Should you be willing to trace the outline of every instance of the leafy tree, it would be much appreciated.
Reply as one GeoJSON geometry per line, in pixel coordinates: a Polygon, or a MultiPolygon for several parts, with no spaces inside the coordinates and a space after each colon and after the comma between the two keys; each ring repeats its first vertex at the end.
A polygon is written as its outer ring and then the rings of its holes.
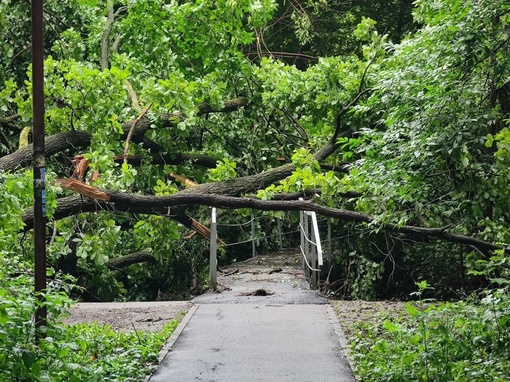
{"type": "MultiPolygon", "coordinates": [[[[174,267],[186,266],[193,276],[182,283],[201,278],[203,240],[181,246],[182,235],[208,217],[205,205],[273,209],[315,209],[324,214],[354,222],[351,227],[359,235],[355,243],[340,245],[340,252],[357,254],[356,272],[347,272],[348,263],[340,255],[337,266],[353,276],[350,286],[358,284],[366,266],[385,264],[357,297],[375,296],[395,273],[395,269],[412,269],[396,281],[412,285],[405,276],[433,278],[445,282],[452,272],[464,281],[467,265],[502,248],[508,242],[506,205],[508,96],[508,12],[506,2],[419,1],[413,15],[420,29],[399,41],[414,24],[405,16],[409,2],[393,2],[382,13],[378,2],[367,1],[350,8],[335,2],[280,3],[273,1],[202,1],[194,2],[47,2],[46,104],[49,193],[48,243],[51,265],[75,274],[93,298],[111,299],[123,294],[137,295],[130,289],[147,285],[144,279],[162,267],[149,264],[151,260],[174,267]],[[314,45],[319,59],[297,68],[273,55],[259,54],[273,49],[257,50],[260,59],[254,61],[252,53],[263,42],[269,47],[278,46],[300,54],[300,47],[316,38],[325,43],[314,45]],[[331,38],[347,43],[344,47],[328,45],[318,20],[332,17],[346,23],[331,38]],[[319,204],[270,201],[281,193],[306,193],[320,188],[319,204]],[[348,39],[338,39],[355,20],[360,22],[348,39]],[[465,244],[461,248],[431,240],[430,236],[465,244]],[[182,177],[191,179],[199,185],[183,190],[182,177]],[[242,196],[257,193],[264,201],[243,200],[242,196]],[[450,268],[441,270],[444,257],[452,259],[450,268]],[[364,15],[379,14],[379,25],[364,15]],[[367,234],[356,230],[360,223],[371,231],[367,234]],[[175,262],[171,259],[188,257],[194,261],[175,262]],[[285,33],[274,33],[283,24],[285,33]],[[72,196],[76,190],[87,197],[72,196]]],[[[5,64],[1,104],[4,155],[0,164],[9,180],[29,185],[30,150],[26,146],[31,117],[30,90],[30,67],[25,58],[24,65],[5,64]]],[[[31,257],[30,185],[15,197],[17,212],[4,219],[21,237],[23,256],[31,257]]],[[[10,26],[24,25],[28,4],[8,8],[5,3],[0,10],[10,26]]],[[[4,44],[6,60],[15,56],[22,38],[4,44]]],[[[12,189],[4,188],[4,198],[12,199],[12,189]]]]}
{"type": "MultiPolygon", "coordinates": [[[[500,159],[505,155],[493,143],[494,134],[502,138],[508,126],[508,5],[504,2],[466,2],[446,1],[435,3],[425,1],[420,3],[414,15],[425,27],[398,45],[387,47],[391,54],[384,62],[378,74],[376,89],[364,107],[368,108],[367,116],[377,115],[379,119],[363,133],[366,138],[360,149],[363,153],[363,163],[349,176],[357,190],[364,190],[356,205],[358,210],[377,215],[381,221],[391,221],[398,225],[411,223],[424,226],[447,227],[453,226],[459,232],[480,237],[495,242],[508,243],[507,167],[501,165],[500,159]]],[[[451,258],[452,247],[439,246],[434,249],[433,273],[440,275],[439,267],[445,267],[442,259],[451,258]]],[[[452,265],[464,262],[464,255],[478,257],[488,255],[465,248],[452,265]]],[[[416,256],[424,262],[430,254],[416,256]]],[[[459,266],[455,265],[449,271],[458,272],[459,266]]]]}

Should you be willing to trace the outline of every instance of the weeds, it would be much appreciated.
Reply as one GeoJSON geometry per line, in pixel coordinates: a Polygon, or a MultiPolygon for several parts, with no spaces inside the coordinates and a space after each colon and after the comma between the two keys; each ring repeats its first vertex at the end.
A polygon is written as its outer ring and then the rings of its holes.
{"type": "Polygon", "coordinates": [[[7,257],[0,256],[0,294],[0,381],[26,382],[31,381],[71,382],[140,381],[150,372],[157,360],[159,349],[177,326],[178,321],[174,320],[168,323],[161,332],[153,333],[119,332],[109,326],[94,324],[65,325],[59,321],[72,302],[65,292],[54,288],[59,288],[66,283],[50,283],[46,298],[48,310],[48,324],[38,345],[35,345],[33,317],[36,303],[33,293],[33,279],[29,273],[29,268],[14,255],[7,257]]]}
{"type": "MultiPolygon", "coordinates": [[[[490,291],[483,299],[472,299],[465,302],[428,304],[423,299],[417,304],[407,304],[407,316],[397,320],[387,320],[378,326],[358,325],[356,336],[351,345],[355,371],[361,381],[380,382],[407,382],[411,381],[428,382],[488,382],[506,382],[510,380],[510,296],[506,290],[490,291]]],[[[422,282],[417,293],[419,297],[428,286],[422,282]]]]}

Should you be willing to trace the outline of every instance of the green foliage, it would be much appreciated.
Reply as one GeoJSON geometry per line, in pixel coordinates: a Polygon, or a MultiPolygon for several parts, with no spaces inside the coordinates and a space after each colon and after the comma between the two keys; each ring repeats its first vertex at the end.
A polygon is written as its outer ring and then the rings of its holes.
{"type": "Polygon", "coordinates": [[[38,345],[34,345],[34,311],[37,303],[33,293],[33,280],[29,263],[22,261],[19,255],[3,250],[0,254],[0,349],[0,380],[5,381],[132,381],[139,380],[148,374],[155,362],[160,348],[179,323],[175,320],[169,322],[161,332],[150,333],[120,332],[110,327],[91,324],[64,325],[60,321],[65,315],[72,302],[67,295],[72,280],[61,280],[59,275],[49,275],[55,277],[49,284],[45,295],[48,312],[48,321],[38,345]]]}
{"type": "Polygon", "coordinates": [[[384,265],[370,260],[354,251],[349,254],[349,273],[352,279],[348,280],[350,288],[349,292],[351,298],[362,300],[376,300],[376,288],[377,282],[381,279],[384,269],[384,265]]]}
{"type": "MultiPolygon", "coordinates": [[[[387,320],[376,327],[361,325],[351,346],[355,365],[355,372],[362,381],[421,381],[425,382],[470,381],[487,381],[502,382],[510,379],[510,354],[508,349],[510,316],[509,306],[510,298],[506,291],[494,291],[479,301],[437,304],[419,304],[418,308],[412,304],[407,305],[408,316],[396,321],[387,320]]],[[[427,284],[421,286],[420,292],[427,284]]]]}
{"type": "MultiPolygon", "coordinates": [[[[503,1],[448,1],[418,1],[414,16],[422,25],[420,30],[404,39],[400,44],[383,44],[388,54],[374,69],[374,91],[368,101],[362,101],[351,118],[346,119],[364,125],[359,131],[361,140],[352,150],[347,146],[347,155],[358,160],[349,174],[338,182],[345,191],[360,191],[363,196],[342,205],[375,216],[372,226],[376,232],[381,223],[418,225],[428,227],[449,227],[452,232],[476,236],[484,240],[502,243],[508,243],[508,183],[507,146],[509,53],[507,45],[501,42],[508,40],[508,3],[503,1]]],[[[440,243],[422,242],[417,236],[415,244],[408,245],[396,236],[387,247],[393,263],[383,260],[399,274],[399,267],[414,275],[409,280],[426,278],[438,286],[435,292],[441,295],[446,288],[460,289],[468,277],[462,274],[463,267],[475,265],[481,255],[440,243]],[[461,275],[455,282],[454,274],[461,275]]],[[[368,25],[366,20],[356,30],[360,37],[367,36],[368,25]]],[[[494,258],[492,273],[504,272],[502,264],[494,258]]],[[[369,259],[375,247],[355,249],[369,259]]]]}
{"type": "Polygon", "coordinates": [[[236,163],[226,158],[225,157],[222,161],[218,161],[216,168],[208,170],[209,176],[210,181],[219,181],[231,179],[235,178],[237,176],[236,171],[236,163]]]}
{"type": "Polygon", "coordinates": [[[95,229],[91,232],[83,233],[79,235],[80,237],[73,240],[79,243],[77,251],[77,256],[83,258],[88,258],[99,265],[105,264],[108,260],[108,253],[112,253],[114,249],[115,241],[120,230],[120,226],[116,226],[113,220],[105,221],[101,228],[95,229]]]}
{"type": "Polygon", "coordinates": [[[474,275],[483,275],[493,284],[497,287],[503,287],[508,289],[510,285],[510,259],[507,255],[504,250],[498,250],[488,259],[474,259],[475,261],[470,270],[470,273],[474,275]]]}
{"type": "MultiPolygon", "coordinates": [[[[360,208],[370,202],[372,213],[385,215],[386,219],[401,224],[414,219],[424,219],[431,224],[441,225],[453,220],[464,225],[464,229],[469,230],[478,224],[476,218],[470,221],[471,214],[465,214],[466,209],[485,211],[492,207],[494,221],[508,210],[506,198],[496,199],[493,186],[509,176],[504,169],[495,167],[484,146],[487,131],[500,117],[497,105],[472,100],[483,100],[488,90],[483,80],[497,70],[484,61],[489,53],[486,47],[496,42],[500,33],[506,33],[498,20],[491,27],[496,35],[478,33],[504,3],[444,1],[436,4],[433,12],[427,10],[433,2],[422,2],[416,13],[426,25],[415,35],[394,47],[394,53],[386,60],[377,89],[370,102],[381,115],[380,125],[376,126],[366,135],[372,140],[362,148],[367,154],[361,173],[355,174],[357,181],[362,177],[371,181],[366,184],[369,197],[359,199],[360,208]],[[388,193],[387,184],[394,184],[393,191],[388,193]],[[444,44],[443,41],[459,41],[459,44],[444,44]],[[398,211],[409,210],[405,217],[398,211]]],[[[508,72],[507,56],[502,50],[494,52],[494,58],[498,63],[498,71],[508,72]]]]}
{"type": "MultiPolygon", "coordinates": [[[[382,224],[446,227],[450,231],[505,245],[510,242],[509,219],[510,140],[509,127],[509,6],[507,1],[422,0],[416,3],[414,32],[410,0],[366,0],[353,4],[342,1],[206,0],[183,2],[158,0],[151,2],[122,0],[115,3],[115,19],[108,37],[105,1],[48,1],[46,6],[46,126],[48,134],[77,130],[91,133],[91,143],[48,158],[48,212],[50,223],[57,198],[71,194],[51,185],[53,178],[70,178],[72,156],[82,153],[99,176],[94,187],[158,196],[175,194],[181,186],[170,179],[173,172],[203,183],[255,174],[291,162],[296,170],[286,178],[258,192],[260,199],[272,199],[275,194],[321,188],[316,201],[328,206],[365,213],[375,217],[370,225],[347,224],[338,230],[350,238],[337,243],[337,271],[345,280],[345,296],[373,299],[388,294],[406,294],[413,280],[426,279],[436,285],[435,294],[454,293],[483,277],[503,285],[508,277],[505,255],[497,252],[488,262],[480,253],[420,237],[405,238],[381,231],[382,224]],[[128,153],[142,158],[140,167],[116,163],[112,157],[123,153],[125,128],[150,104],[150,108],[142,122],[147,129],[144,138],[133,136],[128,153]],[[152,158],[185,153],[208,155],[221,159],[214,170],[190,161],[174,167],[153,165],[152,158]],[[205,102],[214,109],[223,107],[227,99],[245,95],[250,105],[232,113],[202,113],[205,102]],[[336,151],[322,164],[312,154],[329,142],[336,133],[336,151]],[[359,197],[345,198],[347,192],[361,193],[359,197]],[[102,62],[105,47],[109,53],[107,63],[102,62]],[[325,164],[336,170],[325,172],[325,164]]],[[[189,293],[191,284],[204,279],[205,264],[201,258],[204,245],[182,239],[188,230],[164,216],[144,216],[107,210],[65,218],[48,226],[49,265],[77,276],[81,287],[103,299],[142,298],[189,293]],[[158,265],[136,264],[116,273],[107,267],[109,261],[137,251],[151,252],[158,265]]],[[[4,1],[0,4],[1,30],[5,38],[0,47],[0,117],[19,116],[0,125],[0,154],[16,150],[20,131],[32,124],[31,75],[29,48],[28,3],[4,1]]],[[[19,253],[22,261],[32,261],[31,233],[24,234],[21,216],[32,203],[31,173],[21,170],[1,175],[0,245],[19,253]]],[[[200,221],[208,221],[208,209],[189,207],[186,213],[200,221]]],[[[267,232],[266,246],[272,246],[267,232]]]]}
{"type": "Polygon", "coordinates": [[[393,42],[399,42],[406,34],[414,29],[411,12],[413,7],[413,0],[368,0],[353,2],[347,2],[340,0],[301,0],[289,2],[279,0],[277,12],[272,23],[267,23],[259,38],[263,43],[258,52],[258,56],[275,57],[291,65],[295,65],[302,70],[315,64],[318,57],[341,56],[362,53],[362,43],[353,32],[358,24],[365,18],[369,18],[377,23],[377,30],[379,34],[386,34],[393,42]],[[300,52],[303,56],[285,55],[286,52],[300,52]]]}
{"type": "MultiPolygon", "coordinates": [[[[0,175],[0,362],[1,380],[127,380],[141,376],[162,337],[137,338],[97,327],[63,327],[57,320],[70,302],[65,296],[67,280],[58,270],[74,275],[81,289],[104,300],[174,298],[199,290],[207,276],[203,251],[207,245],[198,239],[182,240],[188,230],[168,218],[175,210],[149,216],[108,210],[51,221],[57,198],[71,194],[51,184],[53,179],[70,177],[72,156],[82,153],[100,177],[91,183],[99,188],[158,196],[175,194],[181,185],[170,179],[173,172],[202,183],[228,180],[290,163],[296,168],[288,177],[258,192],[260,199],[272,199],[276,194],[321,188],[316,202],[372,215],[372,224],[334,224],[337,234],[335,271],[344,282],[341,292],[347,298],[371,299],[406,295],[415,280],[429,280],[436,288],[420,283],[418,297],[463,295],[468,287],[509,285],[507,252],[485,253],[417,236],[405,237],[380,230],[384,223],[439,228],[507,246],[510,241],[510,129],[509,67],[510,6],[507,0],[416,0],[411,21],[411,0],[317,1],[308,0],[126,1],[65,0],[45,2],[45,63],[46,127],[48,135],[75,130],[91,133],[91,143],[48,157],[48,258],[54,280],[47,294],[52,321],[39,348],[33,347],[32,245],[31,232],[24,233],[22,214],[33,204],[32,173],[23,169],[0,175]],[[123,152],[125,128],[150,104],[150,108],[142,122],[147,129],[144,138],[133,136],[128,153],[143,158],[140,167],[117,163],[112,159],[123,152]],[[202,168],[192,161],[171,167],[151,164],[158,154],[171,156],[183,153],[200,154],[220,158],[215,169],[202,168]],[[153,255],[154,264],[135,264],[119,271],[110,271],[108,261],[141,251],[153,255]],[[229,113],[199,113],[204,102],[215,110],[237,96],[246,96],[250,105],[229,113]],[[334,137],[337,151],[322,164],[312,155],[334,137]],[[114,3],[115,18],[108,36],[106,5],[114,3]],[[360,197],[344,197],[349,192],[360,193],[360,197]]],[[[366,328],[354,346],[359,376],[368,381],[447,381],[508,380],[508,307],[508,293],[494,291],[478,302],[409,307],[410,318],[404,322],[387,322],[380,328],[366,328]]],[[[0,155],[17,150],[20,132],[32,125],[29,2],[0,1],[0,118],[0,155]]],[[[275,247],[273,213],[256,222],[266,249],[275,247]]],[[[209,209],[190,206],[185,212],[201,222],[209,220],[209,209]]],[[[223,230],[221,238],[247,237],[249,233],[223,230]]],[[[226,259],[242,259],[242,254],[226,253],[226,259]]],[[[237,222],[233,213],[224,222],[237,222]]]]}

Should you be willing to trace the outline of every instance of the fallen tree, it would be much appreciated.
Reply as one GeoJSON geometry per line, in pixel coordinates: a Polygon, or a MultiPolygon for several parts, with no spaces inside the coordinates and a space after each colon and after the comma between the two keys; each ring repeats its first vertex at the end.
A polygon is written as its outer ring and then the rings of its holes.
{"type": "Polygon", "coordinates": [[[151,252],[141,251],[142,252],[137,252],[126,255],[113,259],[109,260],[105,265],[108,269],[113,270],[118,270],[129,266],[134,264],[150,262],[155,262],[155,258],[153,256],[151,252]]]}
{"type": "MultiPolygon", "coordinates": [[[[289,196],[278,198],[283,200],[264,201],[256,198],[242,196],[255,192],[290,176],[296,169],[293,164],[285,164],[260,173],[224,181],[199,184],[168,196],[160,196],[144,195],[107,190],[100,190],[74,179],[59,180],[64,188],[80,193],[81,197],[67,197],[58,199],[53,218],[59,219],[85,212],[114,211],[147,214],[164,215],[199,233],[207,239],[210,232],[199,223],[185,214],[185,207],[201,205],[227,209],[246,208],[269,211],[315,211],[321,215],[357,223],[372,224],[376,221],[372,216],[352,211],[324,206],[309,200],[288,200],[289,196]]],[[[485,253],[504,248],[498,245],[469,236],[447,232],[449,227],[431,228],[408,225],[401,226],[387,223],[379,224],[379,228],[398,233],[412,235],[416,237],[433,237],[451,242],[470,245],[485,253]]],[[[341,119],[366,91],[361,91],[337,114],[335,130],[330,139],[323,147],[314,153],[313,158],[318,161],[325,161],[339,146],[337,139],[341,136],[350,136],[350,131],[342,129],[341,119]]],[[[126,134],[133,127],[133,139],[142,139],[150,124],[149,118],[143,116],[136,124],[132,121],[124,124],[123,129],[126,134]]],[[[0,157],[0,169],[11,168],[13,160],[26,165],[30,149],[26,148],[8,156],[12,158],[2,161],[0,157]]],[[[225,102],[225,106],[216,112],[233,111],[249,104],[245,97],[225,102]]],[[[76,138],[78,132],[68,132],[47,138],[51,142],[60,142],[61,148],[68,144],[67,138],[76,138]]],[[[22,215],[26,230],[32,228],[33,211],[29,209],[22,215]]],[[[163,116],[164,124],[173,124],[176,118],[181,119],[185,117],[181,112],[163,116]]],[[[198,107],[200,115],[215,111],[207,104],[203,104],[198,107]]],[[[296,194],[291,197],[307,196],[306,191],[302,195],[296,194]]],[[[125,157],[120,155],[115,160],[121,161],[125,157]]],[[[360,196],[356,192],[346,196],[360,196]]],[[[203,160],[210,163],[211,157],[203,160]]],[[[192,159],[182,155],[181,158],[192,159]]],[[[56,143],[52,147],[59,147],[56,143]]]]}
{"type": "MultiPolygon", "coordinates": [[[[314,211],[320,215],[357,223],[373,224],[375,220],[372,216],[352,211],[324,206],[309,200],[278,200],[266,201],[254,198],[212,194],[206,194],[202,192],[189,192],[199,188],[199,186],[168,196],[155,196],[126,193],[108,190],[100,190],[109,200],[96,200],[86,197],[68,197],[59,199],[54,215],[56,219],[85,212],[113,211],[163,215],[175,220],[189,228],[195,229],[191,223],[187,223],[183,209],[189,206],[201,205],[227,209],[247,208],[266,211],[314,211]]],[[[432,237],[455,243],[471,245],[485,252],[504,248],[501,246],[469,236],[447,232],[450,227],[430,228],[407,225],[398,225],[386,223],[379,223],[378,227],[393,232],[421,237],[432,237]]],[[[33,210],[29,209],[22,215],[27,229],[32,228],[33,210]]],[[[228,188],[229,182],[220,182],[215,184],[216,189],[223,187],[228,188]]]]}
{"type": "MultiPolygon", "coordinates": [[[[65,132],[59,133],[49,136],[45,140],[45,151],[47,157],[63,151],[81,149],[88,147],[91,143],[92,133],[85,131],[78,131],[73,130],[65,132]]],[[[32,160],[32,145],[27,146],[18,150],[13,153],[0,158],[0,170],[10,171],[29,166],[32,160]]],[[[209,103],[203,103],[197,106],[198,111],[197,115],[204,115],[210,113],[231,112],[248,105],[248,99],[244,97],[240,97],[231,100],[225,101],[223,108],[215,110],[209,103]]],[[[207,163],[207,166],[211,167],[211,161],[210,157],[202,156],[179,153],[174,154],[161,157],[158,153],[154,155],[154,162],[175,163],[181,163],[187,160],[195,160],[207,163]]],[[[137,143],[143,142],[145,133],[150,129],[153,123],[151,118],[143,116],[136,124],[133,130],[131,140],[137,143]]],[[[176,122],[185,119],[185,114],[181,112],[160,115],[160,119],[162,127],[169,127],[175,125],[176,122]]],[[[122,139],[126,139],[135,121],[135,120],[121,124],[123,132],[122,139]]]]}

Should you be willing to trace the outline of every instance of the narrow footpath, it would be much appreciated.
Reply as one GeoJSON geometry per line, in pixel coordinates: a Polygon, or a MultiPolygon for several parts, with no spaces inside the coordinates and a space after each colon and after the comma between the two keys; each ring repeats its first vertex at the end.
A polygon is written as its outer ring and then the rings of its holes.
{"type": "Polygon", "coordinates": [[[181,323],[167,353],[155,374],[150,378],[150,382],[174,381],[247,382],[263,381],[288,382],[318,382],[327,381],[348,382],[355,381],[342,349],[343,337],[336,317],[327,300],[309,288],[301,268],[301,258],[293,252],[286,251],[269,257],[262,256],[223,269],[223,273],[218,276],[220,293],[208,293],[193,299],[194,305],[181,323]]]}

